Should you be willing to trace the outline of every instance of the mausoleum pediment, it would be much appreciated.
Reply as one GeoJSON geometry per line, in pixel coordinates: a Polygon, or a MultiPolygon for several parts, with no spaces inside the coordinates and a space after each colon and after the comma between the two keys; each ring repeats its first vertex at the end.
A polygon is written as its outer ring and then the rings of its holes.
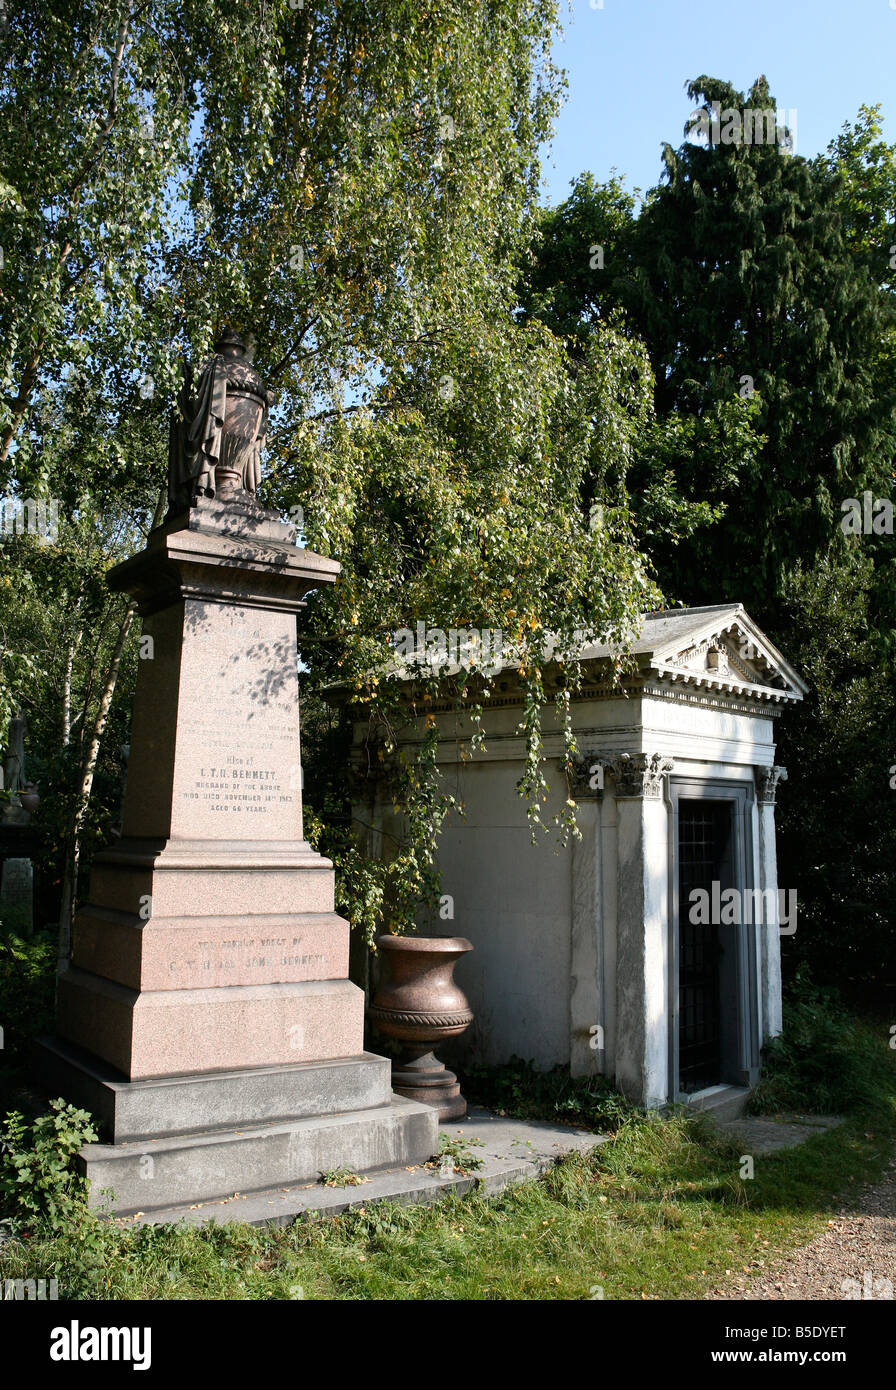
{"type": "MultiPolygon", "coordinates": [[[[695,608],[669,609],[646,615],[628,649],[637,662],[640,680],[655,681],[658,688],[681,686],[708,693],[773,703],[801,700],[809,687],[738,603],[695,608]]],[[[581,650],[580,658],[597,666],[614,655],[609,646],[592,643],[581,650]]]]}
{"type": "Polygon", "coordinates": [[[739,604],[705,608],[670,610],[646,618],[642,635],[648,668],[663,678],[716,689],[749,694],[773,701],[802,700],[807,690],[805,683],[739,604]]]}
{"type": "MultiPolygon", "coordinates": [[[[648,685],[653,694],[686,686],[702,694],[777,705],[803,699],[809,687],[738,603],[694,608],[668,609],[645,615],[638,630],[631,634],[623,652],[604,643],[585,643],[564,653],[565,659],[575,658],[590,670],[585,681],[590,693],[611,694],[616,685],[614,659],[626,654],[636,662],[624,678],[627,687],[648,685]]],[[[415,629],[402,628],[389,673],[409,681],[422,672],[452,676],[464,666],[499,678],[499,686],[508,701],[519,687],[516,675],[523,653],[496,631],[426,629],[420,621],[415,629]]],[[[544,645],[544,657],[561,661],[558,644],[549,636],[544,645]]]]}

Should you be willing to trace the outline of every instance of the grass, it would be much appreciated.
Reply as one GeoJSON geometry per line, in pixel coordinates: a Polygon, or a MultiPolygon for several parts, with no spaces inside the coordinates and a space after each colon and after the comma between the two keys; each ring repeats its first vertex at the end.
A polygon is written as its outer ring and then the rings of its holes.
{"type": "Polygon", "coordinates": [[[330,1170],[322,1171],[319,1180],[323,1186],[334,1187],[358,1186],[370,1181],[369,1177],[363,1175],[353,1170],[341,1166],[330,1170]]]}
{"type": "Polygon", "coordinates": [[[896,1126],[891,1093],[873,1112],[867,1108],[797,1148],[755,1158],[755,1179],[740,1179],[740,1149],[716,1136],[704,1121],[679,1112],[665,1121],[653,1115],[623,1120],[612,1143],[561,1160],[545,1176],[493,1197],[452,1197],[432,1208],[373,1204],[334,1218],[309,1217],[288,1228],[255,1229],[244,1225],[118,1229],[101,1225],[96,1241],[40,1234],[0,1246],[0,1278],[58,1278],[61,1297],[140,1299],[585,1299],[698,1298],[733,1272],[758,1271],[782,1248],[802,1243],[822,1227],[841,1193],[878,1174],[892,1149],[896,1126]]]}
{"type": "MultiPolygon", "coordinates": [[[[786,1042],[771,1050],[763,1084],[766,1109],[840,1109],[846,1121],[793,1149],[755,1156],[755,1178],[740,1178],[742,1143],[730,1143],[701,1118],[679,1109],[665,1119],[630,1106],[601,1081],[573,1082],[561,1073],[537,1073],[523,1063],[467,1076],[468,1094],[510,1113],[557,1119],[614,1133],[612,1142],[561,1159],[542,1177],[488,1198],[475,1192],[428,1207],[370,1203],[337,1217],[309,1216],[286,1228],[254,1228],[241,1224],[136,1228],[100,1222],[88,1215],[61,1232],[19,1224],[17,1235],[0,1243],[0,1278],[58,1279],[60,1298],[90,1299],[585,1300],[589,1299],[698,1299],[736,1273],[759,1272],[784,1249],[803,1243],[822,1228],[842,1197],[881,1173],[896,1140],[896,1059],[885,1026],[859,1023],[803,980],[788,1007],[786,1042]]],[[[443,1141],[441,1159],[475,1174],[477,1154],[443,1141]]]]}

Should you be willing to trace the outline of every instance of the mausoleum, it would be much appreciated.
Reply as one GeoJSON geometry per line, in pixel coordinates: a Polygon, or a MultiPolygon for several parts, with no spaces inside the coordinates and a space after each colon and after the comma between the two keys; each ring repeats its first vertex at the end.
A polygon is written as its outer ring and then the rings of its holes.
{"type": "MultiPolygon", "coordinates": [[[[439,843],[443,915],[429,933],[466,936],[475,948],[456,972],[477,1016],[466,1043],[470,1060],[499,1065],[515,1055],[546,1069],[561,1063],[577,1076],[603,1072],[632,1099],[651,1106],[724,1094],[757,1082],[761,1043],[781,1030],[780,939],[797,928],[794,886],[778,884],[775,842],[775,791],[785,769],[775,765],[775,722],[787,706],[805,697],[807,685],[738,604],[661,611],[647,616],[631,647],[633,670],[614,682],[611,649],[594,644],[581,652],[587,676],[573,702],[575,736],[581,757],[572,780],[564,767],[564,738],[559,721],[544,721],[550,795],[542,800],[545,822],[570,798],[576,802],[580,837],[561,849],[555,836],[541,835],[534,845],[517,783],[523,771],[522,694],[513,663],[502,670],[483,714],[484,746],[471,755],[469,718],[449,695],[426,706],[438,723],[440,772],[464,811],[447,819],[439,843]]],[[[374,848],[395,831],[392,806],[378,803],[361,814],[374,848]]],[[[360,759],[368,723],[357,721],[355,755],[360,759]]],[[[424,737],[417,726],[405,736],[409,744],[424,737]]]]}

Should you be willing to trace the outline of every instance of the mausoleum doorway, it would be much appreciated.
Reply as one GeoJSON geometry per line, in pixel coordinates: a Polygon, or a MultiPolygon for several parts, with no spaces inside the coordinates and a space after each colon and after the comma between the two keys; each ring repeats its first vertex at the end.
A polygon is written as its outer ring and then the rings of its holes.
{"type": "Polygon", "coordinates": [[[670,1066],[674,1096],[684,1101],[714,1086],[752,1084],[758,1077],[758,1039],[755,1021],[757,944],[751,891],[753,785],[746,783],[686,781],[670,778],[673,877],[670,978],[672,984],[670,1066]]]}

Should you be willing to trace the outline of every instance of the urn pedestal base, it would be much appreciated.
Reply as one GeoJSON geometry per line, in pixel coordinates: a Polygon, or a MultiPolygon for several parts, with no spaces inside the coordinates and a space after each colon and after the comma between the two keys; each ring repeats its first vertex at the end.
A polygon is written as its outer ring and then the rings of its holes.
{"type": "Polygon", "coordinates": [[[398,1095],[436,1108],[440,1121],[461,1119],[466,1116],[467,1102],[461,1094],[459,1083],[455,1074],[446,1068],[433,1052],[429,1051],[423,1055],[394,1061],[392,1067],[392,1089],[398,1095]]]}

